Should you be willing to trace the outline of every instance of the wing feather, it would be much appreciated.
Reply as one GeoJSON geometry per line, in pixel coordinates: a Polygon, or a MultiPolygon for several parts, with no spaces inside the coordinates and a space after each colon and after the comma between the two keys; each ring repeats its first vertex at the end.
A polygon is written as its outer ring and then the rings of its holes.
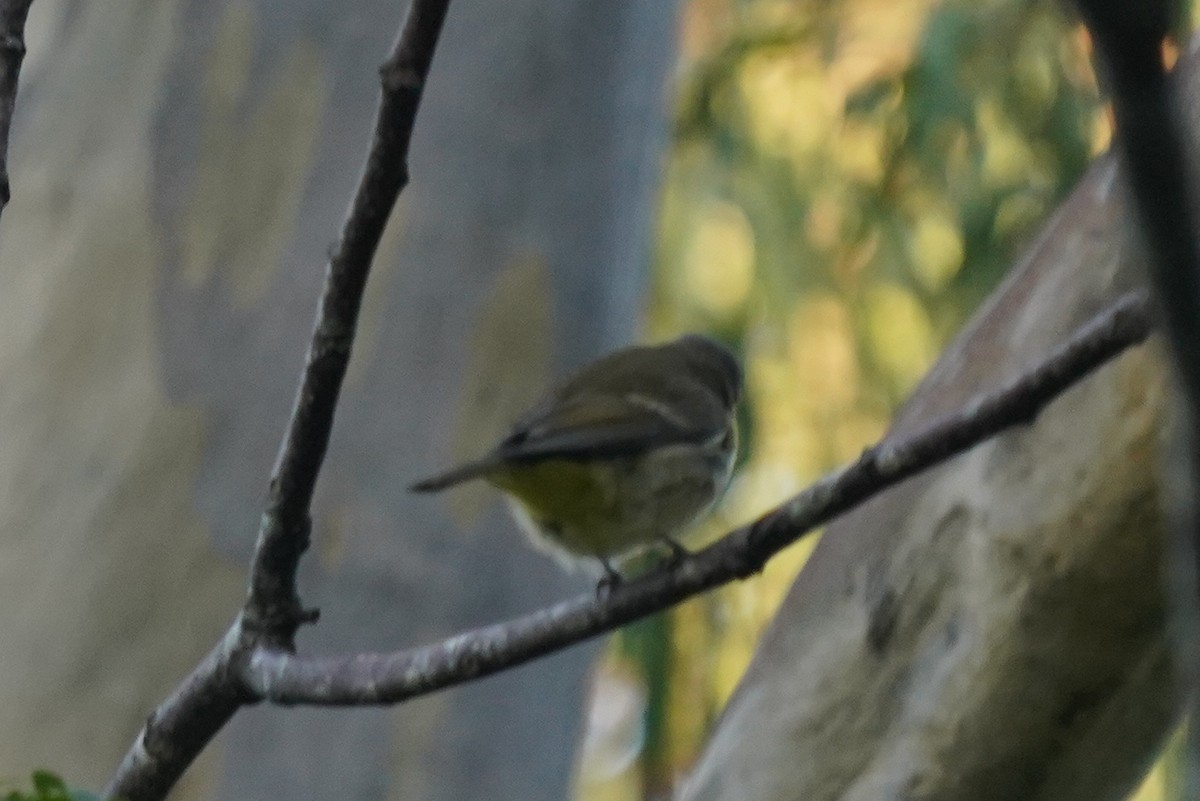
{"type": "Polygon", "coordinates": [[[677,416],[668,414],[670,410],[640,402],[637,396],[630,395],[592,396],[580,401],[560,400],[536,410],[517,424],[513,432],[494,452],[501,461],[520,461],[556,458],[579,460],[613,458],[638,454],[651,447],[703,440],[706,433],[688,428],[677,416]]]}

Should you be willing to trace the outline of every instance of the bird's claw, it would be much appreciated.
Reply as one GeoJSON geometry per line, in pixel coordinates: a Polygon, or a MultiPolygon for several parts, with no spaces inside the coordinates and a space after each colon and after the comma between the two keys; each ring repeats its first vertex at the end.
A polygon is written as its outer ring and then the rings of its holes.
{"type": "Polygon", "coordinates": [[[598,582],[596,588],[596,595],[599,600],[606,600],[616,588],[622,584],[624,580],[621,574],[605,559],[600,559],[604,570],[604,575],[598,582]]]}
{"type": "Polygon", "coordinates": [[[669,569],[673,569],[677,567],[686,559],[691,555],[691,552],[674,540],[670,538],[665,538],[661,541],[667,547],[669,552],[664,564],[669,569]]]}

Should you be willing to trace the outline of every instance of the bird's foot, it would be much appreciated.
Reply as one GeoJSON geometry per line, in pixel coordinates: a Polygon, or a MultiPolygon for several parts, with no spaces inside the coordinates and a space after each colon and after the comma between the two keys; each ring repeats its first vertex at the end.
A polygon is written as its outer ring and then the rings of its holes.
{"type": "Polygon", "coordinates": [[[664,564],[667,569],[673,569],[679,566],[692,553],[672,538],[663,538],[662,542],[669,551],[664,564]]]}
{"type": "Polygon", "coordinates": [[[614,568],[608,560],[604,558],[599,558],[604,571],[604,575],[598,582],[596,588],[596,595],[599,600],[606,600],[616,588],[622,584],[624,580],[623,576],[614,568]]]}

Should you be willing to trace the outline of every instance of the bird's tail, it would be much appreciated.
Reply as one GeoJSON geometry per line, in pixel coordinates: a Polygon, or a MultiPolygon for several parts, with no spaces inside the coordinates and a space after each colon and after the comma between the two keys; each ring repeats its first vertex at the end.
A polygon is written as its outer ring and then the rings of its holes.
{"type": "Polygon", "coordinates": [[[413,492],[426,493],[437,492],[466,481],[485,476],[497,467],[499,463],[494,459],[487,458],[462,465],[445,472],[415,483],[408,488],[413,492]]]}

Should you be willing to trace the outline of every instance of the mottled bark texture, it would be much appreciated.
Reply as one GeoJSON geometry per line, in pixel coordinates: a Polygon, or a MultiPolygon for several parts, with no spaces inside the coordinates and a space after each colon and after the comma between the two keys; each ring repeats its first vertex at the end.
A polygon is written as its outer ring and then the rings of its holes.
{"type": "MultiPolygon", "coordinates": [[[[1152,342],[1125,354],[1048,407],[1030,428],[1011,432],[889,492],[832,525],[798,578],[679,796],[686,801],[855,801],[867,799],[1089,801],[1122,799],[1138,782],[1176,718],[1178,695],[1166,625],[1166,537],[1158,469],[1163,444],[1170,435],[1167,371],[1161,349],[1152,342]]],[[[1112,298],[1145,282],[1145,259],[1134,238],[1123,182],[1112,156],[1100,158],[1010,275],[941,358],[895,421],[894,431],[912,430],[1011,374],[1112,298]]],[[[1200,97],[1200,84],[1193,67],[1181,82],[1186,97],[1200,97]]],[[[1191,123],[1187,136],[1200,138],[1200,126],[1191,123]]]]}
{"type": "MultiPolygon", "coordinates": [[[[99,786],[149,711],[215,640],[243,600],[245,568],[308,336],[327,249],[335,239],[365,151],[383,61],[404,5],[374,0],[338,4],[160,0],[98,5],[36,2],[12,156],[24,175],[0,240],[0,428],[7,437],[0,464],[0,775],[19,775],[39,764],[62,769],[73,783],[99,786]]],[[[632,337],[643,283],[674,21],[674,5],[455,1],[414,138],[410,187],[390,226],[374,273],[315,508],[312,550],[302,569],[300,595],[324,614],[299,645],[320,652],[401,646],[528,609],[587,585],[524,546],[491,497],[465,493],[449,502],[410,497],[402,487],[491,435],[553,374],[632,337]]],[[[238,717],[175,797],[464,799],[482,785],[496,799],[562,799],[570,775],[589,651],[578,649],[518,673],[393,712],[320,713],[257,707],[238,717]]]]}

